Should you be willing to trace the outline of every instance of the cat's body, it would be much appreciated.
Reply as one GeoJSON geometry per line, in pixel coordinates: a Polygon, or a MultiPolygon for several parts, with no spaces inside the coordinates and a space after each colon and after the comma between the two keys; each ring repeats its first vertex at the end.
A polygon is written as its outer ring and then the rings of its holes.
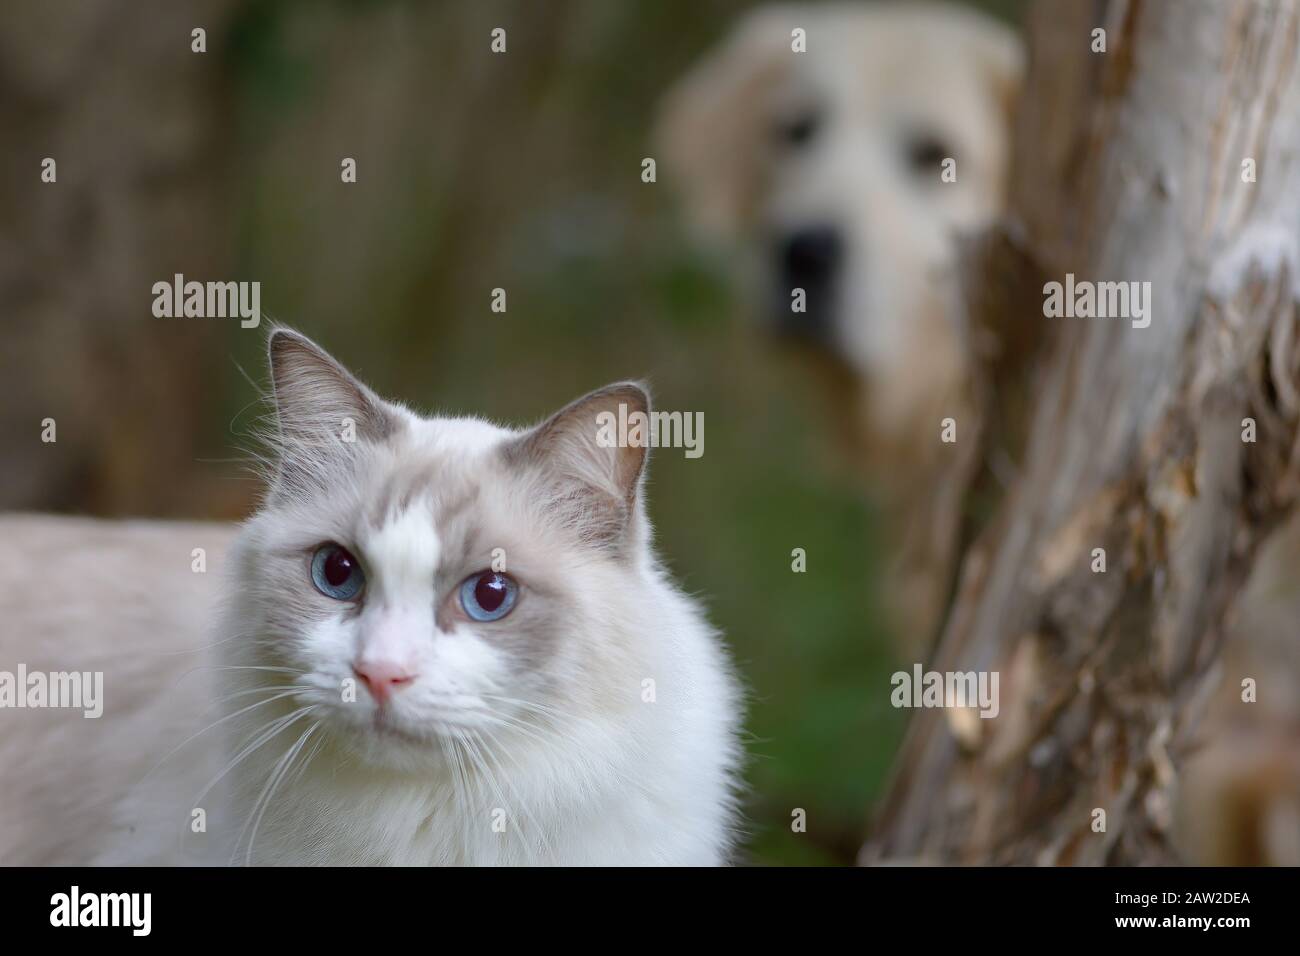
{"type": "MultiPolygon", "coordinates": [[[[734,840],[739,694],[721,645],[696,605],[673,587],[653,557],[640,494],[645,448],[605,448],[596,441],[594,416],[623,402],[644,407],[644,391],[628,384],[596,392],[529,432],[516,432],[473,419],[425,419],[378,399],[306,340],[282,331],[271,340],[280,443],[268,500],[218,561],[228,595],[206,640],[176,648],[201,678],[191,698],[164,687],[131,686],[128,694],[170,695],[185,718],[147,744],[155,761],[203,724],[194,715],[216,690],[222,724],[183,747],[113,803],[111,837],[96,841],[100,851],[75,862],[250,862],[256,864],[713,864],[725,862],[734,840]]],[[[0,805],[0,834],[11,823],[0,805]]],[[[188,569],[189,547],[176,557],[188,569]]]]}
{"type": "MultiPolygon", "coordinates": [[[[39,515],[0,515],[0,580],[0,671],[15,675],[20,665],[39,673],[78,671],[102,673],[102,715],[87,719],[82,709],[0,708],[0,865],[86,865],[108,853],[149,855],[146,831],[163,823],[160,810],[127,797],[166,752],[218,717],[211,643],[222,584],[222,571],[236,528],[228,525],[153,521],[108,521],[39,515]]],[[[141,795],[165,802],[168,785],[181,793],[197,780],[187,798],[220,766],[222,739],[211,732],[175,754],[141,795]]],[[[168,846],[174,854],[182,831],[171,825],[168,846]]]]}

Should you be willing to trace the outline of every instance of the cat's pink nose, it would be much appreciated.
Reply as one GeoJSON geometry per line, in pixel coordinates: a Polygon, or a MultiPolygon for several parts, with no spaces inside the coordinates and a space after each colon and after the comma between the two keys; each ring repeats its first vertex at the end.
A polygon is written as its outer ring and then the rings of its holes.
{"type": "Polygon", "coordinates": [[[359,661],[353,664],[354,673],[366,684],[375,700],[382,706],[392,694],[411,684],[416,676],[401,665],[387,661],[359,661]]]}

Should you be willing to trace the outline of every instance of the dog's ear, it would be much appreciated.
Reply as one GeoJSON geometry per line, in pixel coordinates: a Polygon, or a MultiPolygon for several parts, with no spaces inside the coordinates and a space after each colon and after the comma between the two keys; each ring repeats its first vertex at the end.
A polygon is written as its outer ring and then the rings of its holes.
{"type": "Polygon", "coordinates": [[[664,97],[655,133],[655,149],[682,199],[692,224],[706,234],[729,238],[742,231],[760,187],[762,158],[765,153],[763,138],[768,135],[770,93],[790,68],[792,56],[791,31],[800,21],[790,9],[762,8],[748,15],[720,47],[710,52],[664,97]]]}
{"type": "Polygon", "coordinates": [[[1020,38],[1015,32],[999,23],[989,21],[972,35],[969,48],[980,73],[984,78],[995,100],[999,105],[1008,130],[1013,128],[1026,68],[1024,47],[1020,38]]]}

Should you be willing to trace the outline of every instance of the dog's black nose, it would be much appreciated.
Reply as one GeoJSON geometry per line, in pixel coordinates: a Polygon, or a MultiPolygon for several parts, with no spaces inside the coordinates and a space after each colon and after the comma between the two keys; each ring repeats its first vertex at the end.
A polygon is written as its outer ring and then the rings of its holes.
{"type": "Polygon", "coordinates": [[[782,256],[785,275],[797,286],[805,282],[813,284],[826,281],[833,275],[838,266],[841,254],[841,242],[839,232],[831,227],[814,227],[795,232],[788,236],[783,245],[782,256]]]}
{"type": "Polygon", "coordinates": [[[843,243],[838,229],[827,226],[815,226],[794,231],[779,242],[777,250],[777,272],[779,276],[776,305],[779,330],[784,333],[822,340],[829,337],[833,297],[843,251],[843,243]]]}

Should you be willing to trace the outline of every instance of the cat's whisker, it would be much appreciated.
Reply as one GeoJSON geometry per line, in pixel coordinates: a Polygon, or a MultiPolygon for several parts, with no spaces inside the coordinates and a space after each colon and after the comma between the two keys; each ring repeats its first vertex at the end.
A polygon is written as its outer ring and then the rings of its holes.
{"type": "Polygon", "coordinates": [[[530,723],[510,714],[498,712],[493,712],[486,715],[487,719],[491,721],[496,725],[506,725],[532,737],[540,742],[546,742],[545,734],[549,731],[553,734],[556,730],[552,726],[540,723],[530,723]]]}
{"type": "Polygon", "coordinates": [[[571,714],[561,711],[556,708],[537,702],[519,698],[515,698],[502,695],[484,693],[480,695],[485,699],[518,707],[535,714],[552,718],[567,722],[576,722],[580,719],[571,714]]]}
{"type": "Polygon", "coordinates": [[[440,738],[440,747],[449,774],[451,786],[451,800],[453,804],[458,804],[463,800],[459,784],[459,778],[457,762],[456,741],[449,736],[440,738]]]}
{"type": "MultiPolygon", "coordinates": [[[[468,731],[467,742],[473,753],[483,774],[509,818],[513,815],[510,808],[517,806],[520,814],[537,833],[538,837],[546,851],[550,854],[550,845],[546,839],[546,835],[537,824],[524,801],[519,799],[519,795],[504,774],[504,767],[500,767],[502,782],[511,793],[512,800],[507,800],[498,783],[498,774],[494,772],[494,766],[499,766],[499,762],[491,760],[490,750],[485,741],[476,731],[468,731]]],[[[529,856],[537,857],[533,850],[533,842],[529,838],[519,820],[515,820],[515,828],[519,833],[519,838],[529,856]]]]}
{"type": "MultiPolygon", "coordinates": [[[[321,721],[317,721],[308,728],[286,752],[271,772],[267,784],[250,811],[250,820],[255,813],[256,815],[249,838],[245,859],[245,866],[251,866],[254,844],[261,821],[281,781],[309,738],[321,725],[321,721]]],[[[239,845],[248,826],[247,820],[236,840],[234,848],[237,855],[239,845]]]]}
{"type": "MultiPolygon", "coordinates": [[[[199,807],[210,791],[219,783],[222,778],[259,747],[313,708],[309,706],[298,709],[286,716],[274,718],[261,726],[249,736],[260,735],[257,740],[247,746],[219,771],[190,802],[192,806],[199,807]]],[[[180,852],[184,854],[184,845],[187,832],[183,832],[180,839],[180,852]]],[[[249,738],[245,737],[242,743],[249,738]]]]}
{"type": "Polygon", "coordinates": [[[470,752],[466,733],[462,731],[453,731],[464,790],[464,798],[465,806],[482,809],[475,806],[481,798],[482,794],[478,785],[477,773],[471,774],[474,764],[470,752]]]}
{"type": "MultiPolygon", "coordinates": [[[[564,751],[561,732],[558,728],[526,724],[508,715],[495,713],[494,719],[500,722],[496,726],[502,726],[515,731],[562,755],[564,751]],[[550,737],[543,737],[534,731],[549,731],[550,737]]],[[[585,782],[593,786],[596,782],[589,764],[596,763],[610,771],[617,770],[611,762],[600,756],[588,757],[588,762],[578,762],[571,765],[570,772],[579,774],[585,782]]]]}
{"type": "Polygon", "coordinates": [[[491,714],[490,719],[495,722],[493,726],[502,727],[515,732],[551,749],[556,749],[560,736],[554,728],[546,727],[539,724],[528,724],[507,714],[491,714]],[[549,731],[549,736],[545,735],[549,731]]]}
{"type": "MultiPolygon", "coordinates": [[[[486,759],[494,759],[501,772],[502,781],[519,807],[522,814],[527,818],[530,825],[536,832],[547,859],[554,857],[554,853],[546,832],[531,813],[525,801],[521,799],[518,793],[510,782],[509,776],[486,741],[481,741],[483,745],[483,751],[486,759]]],[[[500,743],[490,731],[484,728],[483,732],[493,744],[500,748],[500,743]]],[[[528,846],[527,840],[521,828],[521,835],[528,846]]]]}
{"type": "Polygon", "coordinates": [[[161,758],[141,779],[142,781],[148,779],[169,759],[189,743],[223,723],[266,704],[295,694],[299,691],[294,689],[255,703],[220,718],[188,737],[161,758]]]}
{"type": "MultiPolygon", "coordinates": [[[[508,808],[509,801],[502,794],[493,775],[482,760],[468,731],[461,731],[460,738],[460,743],[464,745],[465,754],[472,766],[478,782],[487,784],[493,792],[486,801],[490,808],[491,801],[495,800],[506,815],[506,826],[510,828],[510,820],[511,814],[508,808]]],[[[514,826],[519,827],[517,821],[514,826]]]]}
{"type": "MultiPolygon", "coordinates": [[[[447,755],[450,759],[452,774],[451,778],[454,802],[458,807],[468,808],[471,800],[468,781],[461,748],[460,737],[457,733],[455,736],[444,738],[448,746],[447,755]]],[[[457,839],[464,845],[464,837],[457,834],[457,839]]]]}
{"type": "MultiPolygon", "coordinates": [[[[311,750],[299,768],[290,785],[294,786],[302,779],[313,760],[326,742],[327,737],[323,734],[317,738],[311,750]]],[[[323,726],[323,720],[317,722],[316,726],[323,726]]]]}
{"type": "Polygon", "coordinates": [[[215,699],[208,709],[216,705],[227,703],[238,698],[259,693],[281,691],[297,691],[308,692],[315,689],[308,685],[302,684],[290,684],[288,685],[268,685],[245,689],[215,699]]]}
{"type": "Polygon", "coordinates": [[[244,634],[236,634],[208,644],[176,651],[161,651],[155,652],[150,656],[163,657],[170,657],[201,653],[218,647],[235,640],[251,640],[257,637],[253,632],[244,634]]]}
{"type": "MultiPolygon", "coordinates": [[[[541,717],[547,718],[553,723],[548,728],[559,738],[563,731],[576,729],[593,732],[607,743],[616,743],[607,731],[596,723],[536,702],[486,693],[480,695],[485,699],[517,707],[541,717]]],[[[513,716],[494,712],[493,717],[509,718],[513,716]]],[[[542,724],[531,725],[541,729],[542,724]]]]}
{"type": "MultiPolygon", "coordinates": [[[[616,743],[612,735],[598,724],[538,702],[487,693],[481,695],[486,699],[509,705],[514,705],[543,719],[535,723],[524,721],[519,717],[508,713],[494,712],[492,717],[509,725],[521,734],[528,735],[530,730],[549,735],[558,745],[565,738],[581,732],[592,732],[603,741],[612,745],[616,743]]],[[[614,762],[603,755],[603,749],[591,748],[586,762],[576,765],[575,770],[588,779],[592,778],[591,762],[596,762],[604,770],[626,779],[614,762]]]]}
{"type": "MultiPolygon", "coordinates": [[[[535,721],[527,721],[520,716],[500,711],[494,711],[489,715],[491,719],[541,744],[558,749],[566,730],[571,730],[574,726],[583,727],[587,726],[585,722],[554,709],[523,700],[497,695],[483,694],[483,698],[510,705],[514,705],[542,719],[535,721]]],[[[593,727],[606,741],[613,740],[598,727],[593,727]]]]}
{"type": "Polygon", "coordinates": [[[259,671],[292,674],[296,675],[301,673],[293,668],[262,665],[219,665],[209,664],[207,665],[199,665],[188,670],[182,674],[178,680],[182,680],[194,673],[205,670],[224,671],[236,671],[240,670],[251,671],[259,671]]]}
{"type": "Polygon", "coordinates": [[[252,753],[283,730],[305,715],[316,709],[316,705],[309,705],[298,709],[286,716],[277,719],[262,727],[266,728],[256,740],[249,744],[214,777],[208,782],[193,802],[196,807],[225,775],[252,753]]]}
{"type": "Polygon", "coordinates": [[[479,694],[484,698],[529,707],[541,711],[545,711],[554,714],[563,716],[563,713],[554,707],[535,701],[498,694],[487,693],[486,692],[479,694]]]}
{"type": "Polygon", "coordinates": [[[517,707],[540,715],[565,719],[569,716],[553,708],[527,700],[500,695],[484,693],[480,695],[484,699],[517,707]]]}

